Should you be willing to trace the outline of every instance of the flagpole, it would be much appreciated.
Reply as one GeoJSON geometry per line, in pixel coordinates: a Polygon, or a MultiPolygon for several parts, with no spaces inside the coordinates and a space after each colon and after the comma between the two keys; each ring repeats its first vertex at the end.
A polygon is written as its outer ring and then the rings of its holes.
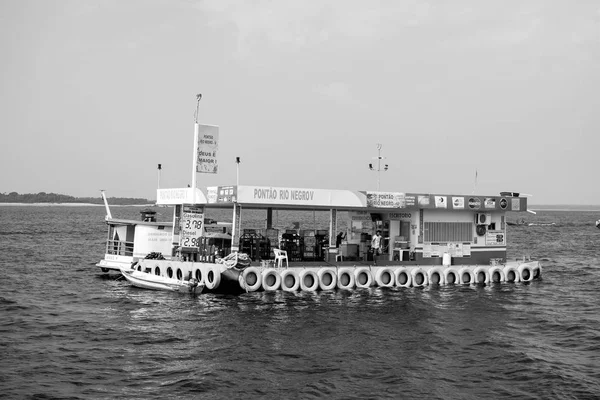
{"type": "Polygon", "coordinates": [[[196,204],[196,191],[197,181],[196,183],[198,158],[197,153],[198,148],[199,126],[198,121],[199,107],[199,103],[202,97],[202,94],[197,94],[196,99],[197,97],[197,105],[195,115],[194,135],[193,158],[192,184],[192,204],[196,204]]]}

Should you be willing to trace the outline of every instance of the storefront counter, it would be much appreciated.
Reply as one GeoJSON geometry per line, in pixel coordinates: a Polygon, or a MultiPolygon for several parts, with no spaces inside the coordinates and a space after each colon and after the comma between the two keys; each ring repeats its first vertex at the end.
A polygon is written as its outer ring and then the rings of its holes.
{"type": "Polygon", "coordinates": [[[342,256],[343,254],[344,259],[353,260],[357,260],[359,257],[359,246],[358,244],[346,243],[342,243],[341,248],[340,246],[341,252],[342,256]]]}

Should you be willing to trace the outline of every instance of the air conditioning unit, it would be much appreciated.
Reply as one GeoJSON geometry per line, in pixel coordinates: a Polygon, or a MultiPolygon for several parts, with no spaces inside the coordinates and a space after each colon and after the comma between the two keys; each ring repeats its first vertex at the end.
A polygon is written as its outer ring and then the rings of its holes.
{"type": "Polygon", "coordinates": [[[476,224],[481,225],[490,225],[491,221],[491,214],[489,213],[477,213],[476,216],[476,224]]]}

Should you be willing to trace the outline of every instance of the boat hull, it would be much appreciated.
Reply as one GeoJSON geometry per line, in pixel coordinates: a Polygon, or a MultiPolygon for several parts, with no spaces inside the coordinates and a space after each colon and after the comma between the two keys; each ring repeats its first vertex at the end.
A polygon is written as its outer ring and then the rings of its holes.
{"type": "Polygon", "coordinates": [[[140,260],[135,267],[143,274],[149,275],[153,273],[168,276],[192,276],[205,286],[205,292],[238,294],[251,291],[276,290],[286,290],[294,288],[294,284],[289,282],[294,280],[298,281],[298,288],[294,289],[307,291],[372,287],[411,287],[439,284],[484,284],[528,282],[541,279],[541,265],[539,261],[520,260],[498,263],[471,265],[413,265],[409,266],[396,264],[382,265],[363,264],[359,265],[353,262],[330,264],[321,262],[292,264],[287,268],[278,268],[258,266],[252,266],[242,269],[222,264],[159,260],[140,260]],[[342,282],[341,275],[343,271],[352,276],[353,284],[342,282]],[[265,279],[270,274],[271,282],[282,280],[277,289],[265,279]],[[450,281],[446,279],[453,274],[455,279],[450,281]],[[410,276],[408,283],[403,279],[410,276]],[[339,281],[337,285],[331,279],[339,281]],[[333,271],[330,275],[325,271],[333,271]]]}
{"type": "Polygon", "coordinates": [[[121,269],[121,273],[131,285],[139,288],[151,290],[160,290],[184,293],[199,294],[203,291],[205,285],[175,279],[158,276],[152,274],[131,269],[121,269]]]}

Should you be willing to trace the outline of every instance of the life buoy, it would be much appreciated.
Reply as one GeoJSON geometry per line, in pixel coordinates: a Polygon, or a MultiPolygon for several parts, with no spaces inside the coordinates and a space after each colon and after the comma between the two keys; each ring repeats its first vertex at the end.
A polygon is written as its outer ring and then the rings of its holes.
{"type": "Polygon", "coordinates": [[[477,235],[480,236],[484,236],[486,232],[486,225],[477,225],[476,230],[477,235]]]}
{"type": "Polygon", "coordinates": [[[290,292],[294,292],[298,290],[300,286],[300,279],[298,274],[295,270],[291,269],[285,269],[281,274],[281,286],[282,290],[290,292]]]}
{"type": "Polygon", "coordinates": [[[396,284],[396,286],[403,287],[410,287],[412,283],[412,279],[411,275],[407,269],[403,267],[394,270],[394,276],[396,284]]]}
{"type": "Polygon", "coordinates": [[[242,288],[248,292],[253,292],[259,290],[262,284],[262,278],[260,270],[256,267],[251,266],[244,269],[240,275],[241,278],[242,288]]]}
{"type": "Polygon", "coordinates": [[[505,282],[506,279],[505,274],[502,268],[498,266],[493,266],[489,269],[490,283],[498,283],[505,282]]]}
{"type": "Polygon", "coordinates": [[[207,272],[205,276],[205,285],[207,289],[212,290],[213,290],[219,287],[221,280],[221,274],[219,270],[215,267],[211,266],[209,266],[207,272]]]}
{"type": "Polygon", "coordinates": [[[474,284],[475,282],[475,276],[472,270],[467,267],[462,267],[459,271],[458,275],[460,284],[466,285],[469,284],[474,284]]]}
{"type": "Polygon", "coordinates": [[[394,277],[394,271],[390,268],[384,267],[379,269],[378,269],[375,275],[375,281],[378,287],[393,287],[395,283],[394,277]]]}
{"type": "Polygon", "coordinates": [[[444,280],[446,284],[459,284],[460,282],[459,272],[456,268],[452,267],[447,267],[449,268],[444,269],[444,280]]]}
{"type": "Polygon", "coordinates": [[[521,264],[518,268],[518,270],[520,277],[521,282],[529,282],[533,280],[533,271],[529,263],[525,264],[521,264]]]}
{"type": "Polygon", "coordinates": [[[300,276],[300,286],[301,290],[306,291],[313,292],[317,290],[319,286],[319,279],[317,273],[313,270],[306,269],[301,271],[300,276]]]}
{"type": "Polygon", "coordinates": [[[281,276],[276,270],[272,268],[268,268],[262,272],[262,286],[265,291],[276,291],[280,288],[281,284],[281,276]]]}
{"type": "Polygon", "coordinates": [[[334,269],[328,268],[321,268],[318,272],[319,288],[322,290],[335,290],[337,283],[337,275],[334,269]]]}
{"type": "Polygon", "coordinates": [[[357,288],[367,288],[371,286],[373,282],[373,277],[371,271],[366,267],[359,267],[355,269],[354,274],[355,280],[355,284],[357,288]]]}
{"type": "Polygon", "coordinates": [[[506,282],[515,283],[519,282],[520,280],[520,274],[516,267],[511,265],[504,267],[503,272],[504,270],[505,280],[506,282]]]}
{"type": "Polygon", "coordinates": [[[338,289],[350,290],[354,288],[355,284],[355,280],[354,271],[350,268],[342,268],[338,270],[337,285],[338,289]]]}
{"type": "Polygon", "coordinates": [[[444,273],[444,269],[440,267],[431,267],[427,272],[428,277],[428,281],[430,285],[435,284],[439,285],[443,285],[445,284],[444,273]]]}
{"type": "Polygon", "coordinates": [[[412,286],[415,287],[422,287],[428,284],[428,277],[425,271],[420,267],[417,267],[412,269],[411,273],[412,281],[412,286]]]}
{"type": "Polygon", "coordinates": [[[477,266],[473,271],[474,279],[474,283],[479,284],[486,284],[486,285],[490,283],[490,277],[489,270],[485,267],[481,266],[477,266]]]}

